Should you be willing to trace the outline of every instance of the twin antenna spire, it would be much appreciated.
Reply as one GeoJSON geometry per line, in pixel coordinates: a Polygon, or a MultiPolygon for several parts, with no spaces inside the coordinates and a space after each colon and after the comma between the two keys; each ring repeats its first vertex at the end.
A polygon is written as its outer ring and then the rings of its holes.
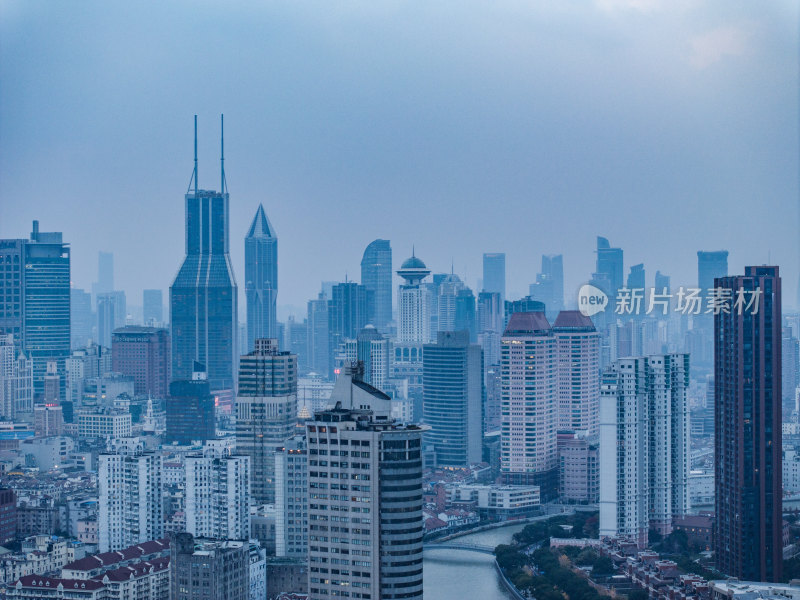
{"type": "MultiPolygon", "coordinates": [[[[194,168],[187,192],[190,192],[192,188],[192,183],[194,183],[194,194],[197,195],[198,191],[198,164],[197,141],[197,115],[194,115],[194,168]]],[[[227,193],[227,186],[224,168],[224,115],[221,113],[221,176],[220,193],[227,193]]]]}

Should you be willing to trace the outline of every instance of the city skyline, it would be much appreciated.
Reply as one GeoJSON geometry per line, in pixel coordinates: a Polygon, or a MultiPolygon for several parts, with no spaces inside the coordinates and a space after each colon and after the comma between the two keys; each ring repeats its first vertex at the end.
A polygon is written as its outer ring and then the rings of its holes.
{"type": "Polygon", "coordinates": [[[307,3],[112,3],[5,0],[0,5],[0,175],[0,594],[11,600],[262,600],[530,598],[561,600],[800,600],[800,4],[786,2],[586,0],[582,3],[307,3]]]}
{"type": "MultiPolygon", "coordinates": [[[[145,74],[146,86],[122,84],[108,71],[135,82],[142,75],[121,57],[141,50],[140,43],[163,42],[163,29],[144,35],[145,22],[134,14],[126,23],[136,35],[112,35],[120,25],[103,10],[63,28],[66,12],[12,6],[4,11],[0,49],[18,59],[0,64],[0,77],[24,83],[0,91],[7,118],[1,122],[0,196],[26,198],[21,207],[0,201],[0,237],[21,237],[37,217],[45,230],[60,230],[71,244],[74,287],[90,290],[96,278],[97,251],[115,251],[117,287],[138,300],[142,289],[167,289],[175,270],[170,261],[140,260],[145,240],[157,239],[163,255],[180,257],[181,243],[168,233],[182,224],[182,201],[191,155],[191,114],[200,114],[200,184],[216,182],[216,118],[228,113],[228,180],[231,187],[231,253],[236,276],[244,277],[242,238],[260,202],[282,235],[279,318],[299,313],[324,280],[356,278],[364,249],[374,238],[391,239],[396,267],[413,247],[434,272],[454,270],[477,292],[483,252],[507,253],[508,296],[522,296],[535,280],[541,254],[564,254],[565,293],[573,291],[593,273],[595,236],[602,235],[625,250],[628,265],[644,263],[650,277],[657,270],[671,276],[674,285],[695,281],[695,251],[729,249],[731,271],[766,262],[783,266],[788,307],[794,305],[797,286],[797,149],[795,136],[796,42],[792,29],[797,10],[787,5],[678,7],[668,12],[661,3],[604,2],[570,9],[520,7],[458,15],[450,24],[438,8],[428,8],[442,34],[422,47],[442,50],[426,69],[418,50],[402,57],[373,39],[379,34],[396,41],[395,17],[410,27],[408,35],[426,39],[426,30],[395,7],[376,7],[364,16],[244,5],[221,14],[209,6],[223,33],[249,20],[261,26],[276,18],[287,30],[265,40],[246,28],[231,49],[197,50],[209,67],[203,79],[224,76],[232,91],[212,91],[202,100],[175,102],[165,71],[197,81],[196,64],[182,52],[145,74]],[[268,60],[265,71],[233,80],[223,71],[242,47],[264,56],[292,54],[304,76],[289,86],[297,70],[268,60]],[[62,70],[63,60],[77,61],[69,40],[79,34],[88,49],[106,42],[97,32],[108,31],[116,41],[85,66],[62,70]],[[321,74],[293,37],[316,40],[313,56],[329,54],[330,92],[319,99],[313,83],[321,74]],[[374,29],[362,47],[338,44],[336,32],[362,36],[374,29]],[[123,222],[115,203],[106,202],[112,188],[114,197],[138,206],[123,222]],[[132,103],[163,108],[126,111],[125,120],[113,109],[97,112],[100,105],[128,106],[132,103]],[[478,16],[488,25],[461,47],[454,43],[460,30],[475,31],[478,16]],[[331,251],[326,245],[328,228],[351,230],[331,251]],[[641,55],[661,66],[656,77],[628,56],[641,55]],[[90,207],[91,218],[77,220],[70,199],[90,207]],[[41,23],[25,39],[13,33],[38,17],[41,23]],[[487,97],[472,90],[484,80],[501,93],[487,97]],[[565,42],[554,41],[546,32],[552,24],[564,28],[565,42]],[[361,90],[374,88],[388,100],[377,104],[361,90]],[[538,35],[521,39],[518,19],[538,35]],[[80,93],[61,91],[66,76],[80,93]],[[549,224],[530,237],[530,225],[544,221],[549,224]],[[48,160],[56,152],[85,159],[48,160]],[[47,159],[51,176],[35,177],[47,159]],[[534,58],[550,43],[547,62],[534,58]],[[497,71],[488,60],[508,56],[497,71]],[[375,54],[375,64],[362,57],[361,49],[375,54]],[[661,247],[650,244],[654,230],[659,232],[661,247]],[[37,80],[18,70],[33,67],[37,80]],[[381,76],[376,64],[399,78],[381,76]]],[[[191,27],[175,32],[179,44],[190,34],[191,27]]],[[[164,23],[174,14],[172,8],[160,8],[164,23]]]]}

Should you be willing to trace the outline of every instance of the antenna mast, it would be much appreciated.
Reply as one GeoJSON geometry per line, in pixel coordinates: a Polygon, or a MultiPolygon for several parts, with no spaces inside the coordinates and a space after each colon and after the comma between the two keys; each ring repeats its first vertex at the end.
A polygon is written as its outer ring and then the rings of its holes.
{"type": "Polygon", "coordinates": [[[198,188],[198,169],[197,146],[197,116],[195,113],[194,118],[194,167],[192,175],[187,193],[191,190],[192,186],[192,182],[194,182],[194,192],[197,196],[198,188]]]}
{"type": "Polygon", "coordinates": [[[224,114],[221,114],[221,186],[220,193],[226,193],[226,181],[224,167],[224,114]]]}

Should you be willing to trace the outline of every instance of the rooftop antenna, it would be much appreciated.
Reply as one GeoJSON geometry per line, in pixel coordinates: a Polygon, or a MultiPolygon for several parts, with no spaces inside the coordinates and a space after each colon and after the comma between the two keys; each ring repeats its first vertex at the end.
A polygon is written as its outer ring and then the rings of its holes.
{"type": "Polygon", "coordinates": [[[196,196],[198,192],[198,170],[197,147],[197,116],[195,113],[194,118],[194,168],[187,193],[191,190],[192,186],[192,182],[194,182],[194,192],[196,196]]]}
{"type": "Polygon", "coordinates": [[[224,194],[227,188],[224,167],[224,114],[221,114],[221,188],[220,192],[224,194]]]}

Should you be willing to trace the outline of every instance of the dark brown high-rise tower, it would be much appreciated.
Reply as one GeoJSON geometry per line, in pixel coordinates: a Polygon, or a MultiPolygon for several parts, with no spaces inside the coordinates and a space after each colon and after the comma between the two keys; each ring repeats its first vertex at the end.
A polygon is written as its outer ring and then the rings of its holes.
{"type": "Polygon", "coordinates": [[[714,318],[715,394],[715,555],[717,566],[723,573],[743,580],[780,581],[782,572],[781,367],[781,286],[778,267],[772,266],[746,267],[744,276],[728,276],[715,279],[715,288],[729,291],[730,297],[714,318]]]}

